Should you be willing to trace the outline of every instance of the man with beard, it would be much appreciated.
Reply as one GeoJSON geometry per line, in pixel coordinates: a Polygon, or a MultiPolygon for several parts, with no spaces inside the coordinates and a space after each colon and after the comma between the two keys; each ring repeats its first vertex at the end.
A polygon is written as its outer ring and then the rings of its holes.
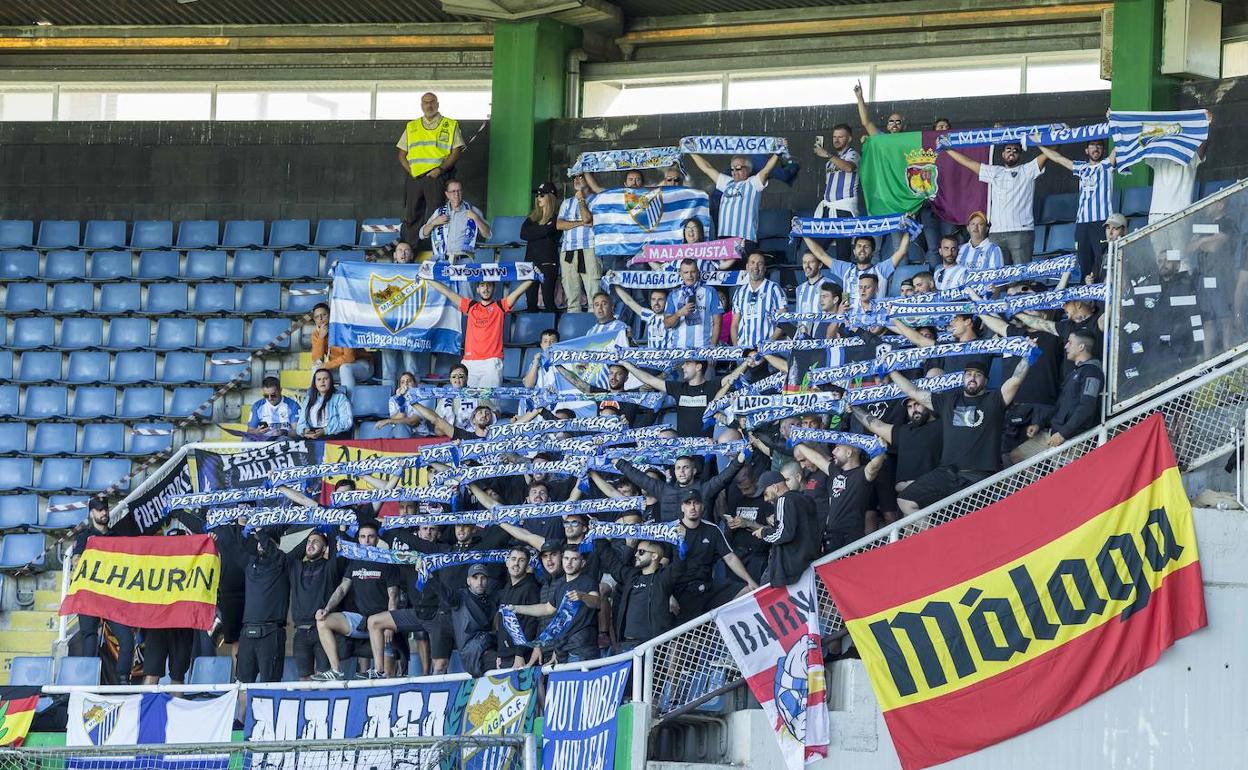
{"type": "Polygon", "coordinates": [[[329,669],[328,660],[321,646],[317,632],[316,612],[326,604],[338,580],[334,560],[330,558],[327,534],[314,530],[307,536],[301,557],[291,562],[290,569],[290,613],[294,632],[292,650],[298,674],[301,680],[309,680],[315,673],[329,669]]]}
{"type": "Polygon", "coordinates": [[[907,398],[905,404],[907,419],[905,423],[896,425],[874,417],[858,406],[850,407],[861,426],[866,430],[876,435],[889,446],[889,452],[896,456],[895,491],[900,493],[916,479],[938,466],[942,448],[941,422],[933,419],[932,411],[915,399],[907,398]]]}
{"type": "Polygon", "coordinates": [[[670,630],[675,622],[671,607],[675,567],[664,564],[668,560],[669,546],[662,541],[638,541],[633,552],[623,543],[614,544],[608,552],[609,571],[617,582],[613,632],[617,641],[616,654],[627,652],[644,642],[670,630]]]}
{"type": "MultiPolygon", "coordinates": [[[[351,559],[346,565],[341,581],[322,608],[315,612],[318,634],[329,664],[327,669],[312,678],[317,681],[340,681],[346,678],[341,670],[338,637],[345,637],[349,652],[355,652],[356,642],[369,640],[369,620],[375,615],[389,615],[398,605],[400,576],[395,566],[351,559]],[[347,599],[348,610],[335,611],[347,599]]],[[[363,522],[358,527],[357,540],[360,545],[376,546],[378,542],[378,526],[372,522],[363,522]]],[[[375,666],[364,673],[364,678],[374,679],[383,677],[381,668],[375,666]]],[[[380,664],[380,655],[375,663],[380,664]]]]}
{"type": "Polygon", "coordinates": [[[1002,435],[1006,409],[1015,397],[1029,369],[1028,358],[1020,358],[1012,376],[1003,383],[999,391],[987,390],[988,360],[971,358],[963,365],[963,389],[938,393],[920,390],[900,372],[891,372],[890,377],[906,396],[920,402],[939,417],[942,427],[942,447],[940,465],[917,479],[898,496],[898,503],[903,514],[909,515],[1000,470],[1002,459],[1002,435]]]}
{"type": "Polygon", "coordinates": [[[760,476],[758,483],[766,502],[775,506],[772,524],[757,529],[753,534],[771,547],[765,579],[774,587],[794,584],[819,554],[823,526],[816,515],[814,503],[805,492],[792,490],[785,476],[776,471],[767,471],[760,476]]]}
{"type": "Polygon", "coordinates": [[[480,677],[497,662],[496,641],[493,625],[493,619],[497,613],[499,603],[496,596],[490,590],[490,581],[486,567],[480,563],[467,567],[466,584],[454,589],[445,581],[433,580],[431,585],[441,604],[450,607],[450,621],[455,649],[459,650],[465,671],[475,677],[480,677]]]}
{"type": "Polygon", "coordinates": [[[807,460],[827,475],[828,515],[825,521],[822,538],[823,553],[830,553],[864,536],[867,532],[867,509],[871,502],[874,483],[887,455],[882,453],[864,465],[861,461],[861,451],[852,445],[838,444],[833,446],[830,459],[809,445],[799,444],[794,451],[799,460],[807,460]]]}
{"type": "Polygon", "coordinates": [[[908,216],[899,225],[900,238],[898,246],[891,257],[873,265],[876,242],[871,236],[858,236],[852,239],[852,263],[835,259],[815,241],[807,237],[803,241],[810,253],[832,272],[835,279],[842,285],[845,297],[849,298],[855,308],[862,309],[858,281],[864,275],[874,275],[877,281],[877,293],[882,297],[886,293],[883,289],[892,274],[908,253],[910,238],[909,233],[904,229],[908,223],[908,216]]]}
{"type": "Polygon", "coordinates": [[[1046,146],[1036,145],[1040,152],[1055,163],[1071,171],[1079,181],[1079,190],[1075,234],[1077,256],[1081,273],[1085,278],[1100,273],[1104,255],[1104,244],[1102,233],[1112,209],[1113,189],[1113,174],[1116,161],[1116,152],[1110,152],[1107,157],[1105,139],[1088,141],[1084,149],[1086,161],[1073,161],[1046,146]]]}
{"type": "Polygon", "coordinates": [[[1086,332],[1072,332],[1065,346],[1066,357],[1074,363],[1075,367],[1063,383],[1056,410],[1051,421],[1047,445],[1053,447],[1058,446],[1073,437],[1096,426],[1100,418],[1100,397],[1104,382],[1104,374],[1100,362],[1091,357],[1094,341],[1086,332]]]}
{"type": "MultiPolygon", "coordinates": [[[[859,188],[858,169],[860,158],[858,151],[852,147],[852,129],[848,124],[840,123],[833,127],[831,134],[831,152],[818,143],[814,148],[814,153],[827,161],[825,167],[825,182],[823,195],[813,215],[819,218],[850,218],[858,216],[859,204],[858,200],[859,188]]],[[[842,238],[835,241],[838,259],[848,259],[847,244],[842,238]]]]}
{"type": "Polygon", "coordinates": [[[700,481],[697,462],[690,456],[678,458],[673,467],[674,483],[658,480],[646,474],[626,460],[620,459],[615,464],[618,471],[647,494],[658,498],[660,505],[660,521],[667,522],[681,518],[683,501],[690,491],[696,492],[702,500],[704,506],[709,506],[733,478],[744,462],[745,458],[743,451],[717,475],[706,481],[700,481]]]}
{"type": "Polygon", "coordinates": [[[567,627],[551,644],[549,650],[553,662],[566,663],[595,659],[600,655],[596,641],[598,636],[598,614],[601,604],[597,580],[584,573],[585,560],[577,545],[567,543],[561,553],[563,574],[542,588],[538,604],[514,605],[510,607],[516,614],[542,618],[554,616],[565,597],[570,601],[581,603],[567,627]]]}
{"type": "Polygon", "coordinates": [[[651,289],[649,293],[649,307],[644,307],[631,296],[626,289],[618,285],[612,285],[614,292],[621,302],[632,310],[641,321],[644,329],[645,346],[652,349],[665,349],[671,346],[671,331],[664,323],[668,292],[662,289],[651,289]]]}
{"type": "MultiPolygon", "coordinates": [[[[568,367],[561,366],[557,368],[572,385],[585,394],[621,393],[629,392],[626,387],[630,372],[621,364],[610,364],[607,370],[607,390],[596,387],[585,381],[568,367]]],[[[612,408],[632,427],[643,427],[643,422],[639,422],[640,407],[635,402],[604,400],[598,402],[599,409],[612,408]]]]}
{"type": "Polygon", "coordinates": [[[473,411],[471,419],[472,430],[466,430],[453,425],[435,412],[421,404],[412,405],[418,413],[431,424],[437,434],[453,440],[473,440],[487,437],[489,427],[494,424],[496,418],[493,408],[487,404],[480,405],[473,411]]]}
{"type": "MultiPolygon", "coordinates": [[[[708,377],[710,362],[690,358],[680,363],[682,379],[678,381],[665,380],[626,361],[620,363],[627,371],[647,386],[671,396],[676,401],[677,433],[682,437],[710,437],[713,433],[713,426],[707,427],[703,420],[703,413],[708,405],[728,392],[735,377],[726,377],[722,380],[708,377]]],[[[739,376],[745,367],[741,366],[739,371],[734,371],[734,375],[739,376]]]]}
{"type": "MultiPolygon", "coordinates": [[[[504,585],[498,590],[496,598],[500,605],[533,604],[539,602],[541,586],[529,569],[531,551],[526,547],[517,545],[511,548],[506,559],[507,576],[504,585]]],[[[532,652],[532,648],[516,645],[500,622],[497,631],[497,669],[517,668],[525,666],[532,652]]],[[[519,620],[526,638],[531,640],[538,634],[538,623],[535,617],[529,616],[519,620]]]]}
{"type": "Polygon", "coordinates": [[[1001,151],[1002,165],[994,165],[974,160],[953,149],[944,150],[947,155],[978,176],[979,180],[988,184],[988,210],[991,214],[995,242],[1000,248],[1006,261],[1012,264],[1023,264],[1032,261],[1034,242],[1034,196],[1036,180],[1043,172],[1047,157],[1042,155],[1023,163],[1021,143],[1011,141],[1003,146],[1001,151]]]}
{"type": "Polygon", "coordinates": [[[697,262],[691,259],[681,260],[678,270],[682,283],[668,294],[663,323],[672,333],[670,340],[672,347],[689,348],[709,347],[715,344],[720,335],[723,310],[717,290],[703,282],[697,262]]]}
{"type": "Polygon", "coordinates": [[[695,490],[686,490],[682,500],[680,521],[685,530],[684,539],[686,550],[685,556],[674,563],[675,573],[672,592],[678,606],[678,622],[684,622],[721,605],[735,596],[750,592],[759,586],[734,552],[730,549],[722,531],[714,525],[702,520],[704,506],[702,496],[695,490]],[[746,586],[738,591],[736,582],[715,586],[712,575],[714,566],[720,560],[746,586]]]}

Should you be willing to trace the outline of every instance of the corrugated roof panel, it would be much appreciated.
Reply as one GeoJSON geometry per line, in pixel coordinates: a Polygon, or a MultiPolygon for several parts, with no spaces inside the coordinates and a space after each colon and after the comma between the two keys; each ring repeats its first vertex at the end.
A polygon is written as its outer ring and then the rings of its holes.
{"type": "Polygon", "coordinates": [[[615,0],[615,4],[622,8],[628,17],[685,15],[696,14],[762,11],[855,5],[884,4],[901,0],[615,0]]]}
{"type": "Polygon", "coordinates": [[[27,26],[43,19],[59,26],[172,25],[309,24],[388,23],[431,23],[473,20],[444,13],[438,0],[201,0],[182,4],[174,0],[8,0],[0,4],[0,26],[27,26]]]}

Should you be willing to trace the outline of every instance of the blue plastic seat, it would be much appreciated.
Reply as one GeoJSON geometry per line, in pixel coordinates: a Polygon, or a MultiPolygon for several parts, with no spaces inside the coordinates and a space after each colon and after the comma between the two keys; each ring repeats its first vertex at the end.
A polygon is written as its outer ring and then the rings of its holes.
{"type": "Polygon", "coordinates": [[[87,385],[110,382],[110,373],[111,355],[105,351],[76,351],[70,354],[67,370],[63,381],[69,384],[80,385],[87,385]]]}
{"type": "Polygon", "coordinates": [[[283,661],[282,682],[291,682],[300,681],[297,664],[293,656],[286,656],[283,661]]]}
{"type": "Polygon", "coordinates": [[[264,244],[264,222],[260,220],[230,220],[225,223],[221,244],[226,249],[247,248],[261,248],[264,244]]]}
{"type": "Polygon", "coordinates": [[[514,263],[524,261],[526,254],[526,248],[521,246],[519,247],[505,247],[498,250],[497,255],[497,263],[514,263]]]}
{"type": "Polygon", "coordinates": [[[1200,187],[1200,197],[1203,198],[1210,196],[1219,191],[1235,184],[1237,180],[1211,180],[1203,183],[1200,187]]]}
{"type": "Polygon", "coordinates": [[[51,495],[48,499],[48,504],[42,514],[38,529],[49,530],[63,530],[75,527],[85,519],[87,512],[88,498],[80,495],[51,495]]]}
{"type": "Polygon", "coordinates": [[[0,416],[16,416],[19,411],[19,403],[20,395],[19,386],[15,385],[0,385],[0,416]]]}
{"type": "Polygon", "coordinates": [[[97,313],[104,315],[113,315],[137,312],[141,309],[141,285],[135,282],[105,284],[101,286],[97,313]]]}
{"type": "Polygon", "coordinates": [[[762,208],[759,213],[758,236],[760,240],[772,238],[783,238],[787,239],[790,232],[793,213],[789,208],[762,208]]]}
{"type": "Polygon", "coordinates": [[[1150,210],[1152,190],[1151,186],[1144,187],[1128,187],[1123,189],[1123,197],[1120,213],[1127,217],[1147,215],[1150,210]]]}
{"type": "Polygon", "coordinates": [[[319,220],[313,244],[317,249],[326,249],[343,248],[355,245],[356,223],[354,219],[328,219],[330,220],[319,220]]]}
{"type": "Polygon", "coordinates": [[[44,220],[40,223],[36,245],[41,249],[64,249],[68,248],[77,249],[81,244],[81,229],[79,221],[57,220],[44,220]]]}
{"type": "Polygon", "coordinates": [[[199,416],[205,417],[209,416],[210,405],[205,406],[205,402],[213,395],[213,388],[207,387],[196,387],[182,386],[174,390],[167,413],[159,416],[164,419],[177,419],[189,417],[199,409],[199,416]]]}
{"type": "Polygon", "coordinates": [[[70,415],[73,419],[84,420],[115,417],[117,408],[117,393],[116,388],[109,386],[90,386],[75,388],[73,410],[70,415]]]}
{"type": "Polygon", "coordinates": [[[76,685],[100,685],[101,659],[96,656],[68,656],[61,658],[54,684],[63,686],[76,685]]]}
{"type": "Polygon", "coordinates": [[[371,218],[362,220],[358,246],[365,249],[376,248],[397,241],[400,235],[401,220],[386,218],[371,218]],[[374,228],[387,228],[380,231],[374,228]]]}
{"type": "Polygon", "coordinates": [[[34,462],[31,458],[23,457],[0,457],[0,489],[5,491],[18,489],[25,490],[33,485],[34,471],[33,472],[34,462]]]}
{"type": "Polygon", "coordinates": [[[87,478],[80,490],[87,493],[103,491],[115,486],[119,490],[129,490],[131,483],[130,479],[122,479],[130,474],[132,467],[131,460],[124,458],[92,458],[89,463],[87,471],[87,478]]]}
{"type": "MultiPolygon", "coordinates": [[[[0,424],[0,454],[21,454],[26,452],[27,446],[27,424],[22,422],[6,422],[0,424]]],[[[46,423],[43,425],[60,425],[56,423],[46,423]]],[[[0,502],[5,498],[0,497],[0,502]]]]}
{"type": "Polygon", "coordinates": [[[23,353],[20,360],[18,375],[15,381],[23,383],[55,382],[61,378],[62,370],[62,353],[55,351],[34,351],[23,353]]]}
{"type": "Polygon", "coordinates": [[[464,673],[465,671],[461,655],[459,650],[455,649],[451,653],[448,663],[447,673],[451,674],[464,673]]]}
{"type": "Polygon", "coordinates": [[[584,336],[596,322],[593,313],[564,313],[559,322],[558,329],[561,340],[566,341],[578,337],[584,336]]]}
{"type": "Polygon", "coordinates": [[[214,220],[183,220],[179,226],[176,246],[180,249],[214,248],[219,245],[219,223],[214,220]]]}
{"type": "Polygon", "coordinates": [[[129,443],[124,454],[131,456],[140,456],[153,454],[170,448],[173,443],[173,431],[174,427],[172,423],[137,423],[132,426],[129,443]]]}
{"type": "Polygon", "coordinates": [[[117,416],[123,419],[147,419],[159,417],[164,413],[165,389],[158,387],[131,387],[123,390],[120,411],[117,416]]]}
{"type": "Polygon", "coordinates": [[[55,347],[55,319],[51,317],[37,316],[23,317],[14,319],[12,340],[9,347],[14,350],[20,351],[55,347]]]}
{"type": "Polygon", "coordinates": [[[75,457],[54,457],[41,460],[38,478],[34,490],[44,492],[58,492],[64,490],[79,490],[83,481],[84,459],[75,457]]]}
{"type": "Polygon", "coordinates": [[[0,278],[7,281],[39,278],[39,253],[32,251],[9,250],[0,252],[0,278]]]}
{"type": "Polygon", "coordinates": [[[0,347],[4,346],[7,342],[7,335],[8,323],[7,318],[0,317],[0,347]]]}
{"type": "Polygon", "coordinates": [[[125,451],[125,426],[120,423],[89,423],[84,425],[82,435],[78,445],[78,454],[87,455],[118,455],[125,451]]]}
{"type": "Polygon", "coordinates": [[[14,352],[7,350],[0,350],[0,381],[9,380],[13,379],[13,368],[14,352]]]}
{"type": "Polygon", "coordinates": [[[190,349],[197,345],[198,321],[192,318],[161,318],[157,320],[155,341],[153,347],[156,351],[166,351],[190,349]]]}
{"type": "Polygon", "coordinates": [[[357,385],[351,395],[352,410],[356,418],[369,417],[376,417],[385,418],[389,416],[388,400],[391,392],[387,386],[357,385]]]}
{"type": "Polygon", "coordinates": [[[326,284],[289,284],[285,313],[290,314],[301,314],[310,312],[316,304],[329,301],[326,284]]]}
{"type": "Polygon", "coordinates": [[[159,383],[167,385],[177,385],[200,382],[204,380],[206,357],[203,352],[178,351],[169,353],[165,355],[159,383]]]}
{"type": "Polygon", "coordinates": [[[63,423],[45,422],[36,424],[29,454],[35,456],[67,456],[75,453],[77,444],[77,426],[73,423],[63,423]]]}
{"type": "Polygon", "coordinates": [[[494,218],[491,224],[492,237],[490,242],[494,244],[501,244],[516,245],[525,243],[520,236],[521,225],[526,218],[522,216],[500,216],[494,218]]]}
{"type": "Polygon", "coordinates": [[[12,313],[46,312],[47,308],[47,284],[41,283],[14,283],[8,285],[5,300],[5,312],[12,313]]]}
{"type": "Polygon", "coordinates": [[[67,315],[85,312],[93,312],[95,308],[95,286],[90,283],[63,283],[53,285],[51,301],[51,309],[54,314],[62,314],[67,315]]]}
{"type": "Polygon", "coordinates": [[[173,246],[173,226],[171,221],[165,220],[140,220],[133,223],[130,247],[137,250],[148,249],[166,249],[173,246]]]}
{"type": "Polygon", "coordinates": [[[107,250],[124,249],[126,244],[126,222],[115,220],[88,220],[86,227],[83,244],[85,248],[107,250]]]}
{"type": "Polygon", "coordinates": [[[356,438],[360,440],[385,439],[409,438],[413,435],[410,426],[398,424],[390,424],[379,428],[377,421],[361,421],[356,432],[356,438]]]}
{"type": "Polygon", "coordinates": [[[367,253],[363,250],[333,250],[327,252],[323,271],[321,273],[322,276],[329,276],[337,264],[341,262],[362,262],[366,261],[367,253]]]}
{"type": "Polygon", "coordinates": [[[237,363],[220,363],[214,359],[210,359],[208,363],[208,373],[206,381],[212,384],[222,384],[232,381],[237,375],[245,373],[246,375],[241,381],[246,383],[251,381],[250,373],[251,369],[249,362],[237,363]]]}
{"type": "Polygon", "coordinates": [[[67,415],[68,390],[63,386],[49,385],[51,386],[31,386],[26,388],[26,398],[22,416],[31,419],[42,419],[62,417],[67,415]]]}
{"type": "Polygon", "coordinates": [[[556,328],[555,314],[546,312],[528,312],[514,314],[513,326],[510,340],[512,344],[519,346],[539,345],[541,333],[546,329],[556,328]]]}
{"type": "Polygon", "coordinates": [[[1067,224],[1057,224],[1050,226],[1044,249],[1044,253],[1058,253],[1073,252],[1075,248],[1075,226],[1072,222],[1067,224]]]}
{"type": "Polygon", "coordinates": [[[280,253],[276,274],[278,278],[294,280],[307,280],[319,277],[320,273],[320,256],[316,251],[287,250],[280,253]]]}
{"type": "Polygon", "coordinates": [[[145,251],[140,254],[138,266],[138,279],[143,280],[168,280],[178,278],[180,274],[179,261],[179,256],[176,252],[154,251],[145,251]]]}
{"type": "Polygon", "coordinates": [[[242,279],[269,278],[273,276],[274,266],[274,252],[267,250],[259,250],[241,249],[235,252],[233,263],[230,273],[230,278],[242,279]]]}
{"type": "Polygon", "coordinates": [[[268,244],[269,248],[282,248],[308,246],[310,241],[310,222],[306,219],[299,220],[274,220],[271,226],[268,244]]]}
{"type": "MultiPolygon", "coordinates": [[[[244,344],[244,320],[240,318],[209,318],[204,323],[201,342],[195,349],[207,352],[242,348],[244,344]]],[[[282,319],[275,319],[284,322],[282,319]]]]}
{"type": "Polygon", "coordinates": [[[1078,207],[1078,197],[1076,193],[1055,193],[1044,197],[1041,214],[1039,221],[1044,224],[1071,223],[1075,221],[1078,207]]]}
{"type": "Polygon", "coordinates": [[[280,313],[281,284],[275,283],[246,283],[242,287],[238,311],[247,314],[266,313],[280,313]]]}
{"type": "Polygon", "coordinates": [[[48,252],[45,257],[43,279],[50,282],[74,280],[78,281],[83,280],[87,277],[86,252],[78,251],[57,250],[48,252]]]}
{"type": "Polygon", "coordinates": [[[82,350],[103,347],[103,320],[99,318],[87,317],[70,317],[64,319],[61,323],[59,338],[57,349],[64,351],[82,350]]]}
{"type": "MultiPolygon", "coordinates": [[[[291,325],[286,318],[256,318],[251,321],[246,347],[252,351],[266,346],[271,343],[281,334],[289,330],[291,325]]],[[[280,350],[289,350],[291,342],[289,335],[274,347],[280,350]]]]}
{"type": "Polygon", "coordinates": [[[105,349],[116,351],[145,349],[151,344],[151,321],[146,318],[116,318],[110,321],[105,349]]]}
{"type": "Polygon", "coordinates": [[[218,684],[229,684],[232,680],[232,658],[228,655],[221,656],[201,656],[194,659],[191,666],[188,683],[195,685],[218,684]]]}
{"type": "Polygon", "coordinates": [[[156,354],[151,351],[125,351],[116,354],[111,382],[118,384],[130,384],[156,381],[156,354]]]}
{"type": "Polygon", "coordinates": [[[916,265],[904,264],[898,267],[890,278],[888,290],[888,296],[899,296],[902,282],[912,278],[917,273],[931,270],[930,266],[923,264],[916,265]]]}
{"type": "Polygon", "coordinates": [[[227,266],[227,255],[225,251],[192,250],[187,253],[186,264],[184,272],[184,279],[192,281],[208,281],[221,280],[226,276],[227,266]]]}
{"type": "Polygon", "coordinates": [[[146,298],[144,310],[147,314],[159,315],[185,313],[189,306],[189,291],[187,285],[172,283],[160,283],[149,286],[146,298]]]}
{"type": "Polygon", "coordinates": [[[198,314],[231,313],[235,311],[235,285],[231,283],[223,283],[221,284],[199,284],[196,288],[192,312],[198,314]]]}
{"type": "Polygon", "coordinates": [[[13,686],[36,686],[51,685],[53,681],[53,659],[48,656],[21,656],[12,658],[8,685],[13,686]]]}
{"type": "Polygon", "coordinates": [[[28,248],[33,246],[34,225],[32,220],[0,220],[0,248],[28,248]]]}
{"type": "Polygon", "coordinates": [[[512,381],[521,379],[522,375],[521,369],[522,357],[522,349],[514,347],[506,347],[504,351],[502,376],[505,380],[512,381]]]}

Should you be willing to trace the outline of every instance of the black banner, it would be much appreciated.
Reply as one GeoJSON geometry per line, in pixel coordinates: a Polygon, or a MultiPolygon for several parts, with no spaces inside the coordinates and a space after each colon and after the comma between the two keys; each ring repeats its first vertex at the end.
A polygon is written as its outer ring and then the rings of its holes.
{"type": "Polygon", "coordinates": [[[275,442],[261,445],[238,452],[220,453],[199,449],[194,450],[197,470],[198,490],[202,492],[262,486],[270,474],[275,470],[319,463],[322,450],[320,442],[312,442],[300,440],[275,442]]]}
{"type": "Polygon", "coordinates": [[[169,519],[169,515],[166,511],[166,502],[169,496],[176,494],[183,494],[195,491],[189,465],[184,457],[165,477],[145,492],[126,503],[126,513],[113,529],[121,535],[145,535],[160,534],[169,519]]]}

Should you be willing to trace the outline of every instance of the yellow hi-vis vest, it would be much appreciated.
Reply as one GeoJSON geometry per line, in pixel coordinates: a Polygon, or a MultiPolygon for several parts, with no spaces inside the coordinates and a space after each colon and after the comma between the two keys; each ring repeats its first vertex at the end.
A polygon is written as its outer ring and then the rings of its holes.
{"type": "Polygon", "coordinates": [[[407,158],[412,176],[417,177],[441,165],[442,161],[451,154],[458,124],[456,120],[444,117],[434,129],[426,129],[420,118],[407,122],[406,135],[408,145],[407,158]]]}

